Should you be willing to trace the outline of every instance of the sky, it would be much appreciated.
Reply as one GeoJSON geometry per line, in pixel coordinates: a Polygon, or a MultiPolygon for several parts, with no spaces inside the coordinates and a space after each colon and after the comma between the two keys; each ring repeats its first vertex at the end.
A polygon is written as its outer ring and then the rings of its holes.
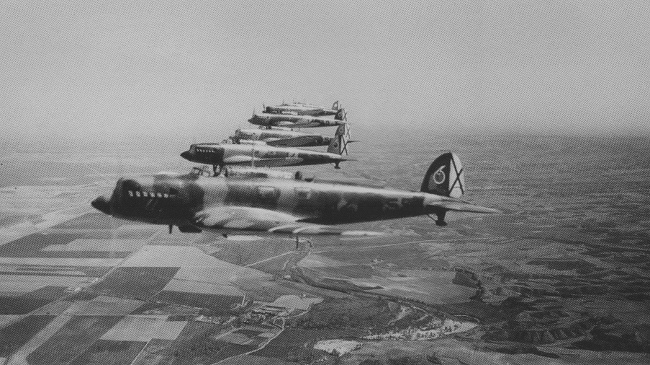
{"type": "Polygon", "coordinates": [[[650,135],[650,3],[646,1],[416,1],[409,2],[335,1],[45,1],[3,0],[0,4],[0,121],[5,137],[113,139],[125,136],[168,136],[205,141],[220,141],[238,127],[245,127],[252,112],[270,104],[296,100],[328,106],[340,99],[354,128],[384,135],[391,131],[486,134],[514,133],[650,135]]]}

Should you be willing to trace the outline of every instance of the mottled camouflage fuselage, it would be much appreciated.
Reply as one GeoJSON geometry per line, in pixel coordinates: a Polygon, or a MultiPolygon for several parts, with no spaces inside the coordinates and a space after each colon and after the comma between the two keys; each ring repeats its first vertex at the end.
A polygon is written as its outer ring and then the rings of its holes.
{"type": "Polygon", "coordinates": [[[463,167],[455,154],[448,152],[439,156],[431,163],[424,176],[419,192],[412,192],[371,187],[364,185],[348,185],[342,182],[316,182],[297,173],[291,178],[276,177],[277,173],[258,169],[236,172],[225,169],[222,177],[204,175],[210,172],[203,169],[194,169],[193,173],[185,175],[167,174],[131,179],[119,179],[110,199],[99,197],[91,203],[97,209],[107,214],[123,218],[158,224],[169,225],[170,229],[175,225],[183,232],[198,232],[205,230],[226,234],[235,233],[306,235],[340,235],[353,236],[382,234],[378,232],[349,230],[330,226],[337,224],[370,221],[414,216],[433,213],[436,217],[436,226],[446,226],[445,218],[447,211],[483,213],[498,213],[493,209],[474,205],[458,199],[464,191],[463,167]]]}
{"type": "Polygon", "coordinates": [[[313,106],[291,105],[281,105],[277,106],[266,106],[265,113],[273,114],[290,113],[294,113],[297,115],[320,116],[324,116],[335,115],[338,111],[335,109],[325,109],[321,107],[313,106]]]}
{"type": "Polygon", "coordinates": [[[291,114],[300,115],[321,116],[336,115],[339,109],[339,102],[335,101],[330,109],[320,106],[311,104],[295,102],[293,103],[284,103],[274,106],[268,106],[264,108],[265,113],[274,114],[291,114]]]}
{"type": "Polygon", "coordinates": [[[333,163],[337,164],[346,159],[337,154],[290,148],[250,144],[217,144],[205,143],[192,145],[189,150],[182,153],[181,156],[190,161],[198,163],[214,165],[248,165],[272,167],[281,166],[292,166],[322,164],[333,163]]]}
{"type": "Polygon", "coordinates": [[[333,138],[316,134],[312,134],[288,130],[264,129],[238,129],[231,138],[231,139],[237,143],[247,140],[254,141],[263,141],[272,146],[294,147],[328,146],[333,138]]]}
{"type": "Polygon", "coordinates": [[[345,123],[343,120],[331,119],[319,117],[314,117],[294,115],[262,113],[260,114],[255,114],[247,121],[254,125],[258,125],[268,127],[278,126],[279,127],[302,128],[322,127],[331,126],[337,126],[345,123]]]}
{"type": "Polygon", "coordinates": [[[296,180],[257,178],[253,179],[247,178],[203,177],[190,175],[162,175],[133,179],[119,179],[110,200],[99,198],[92,203],[96,208],[114,216],[151,223],[184,226],[191,225],[194,216],[207,207],[230,206],[260,208],[291,215],[303,222],[326,224],[346,223],[415,216],[432,212],[426,205],[432,200],[440,200],[441,197],[427,193],[382,189],[360,186],[319,183],[296,180]]]}

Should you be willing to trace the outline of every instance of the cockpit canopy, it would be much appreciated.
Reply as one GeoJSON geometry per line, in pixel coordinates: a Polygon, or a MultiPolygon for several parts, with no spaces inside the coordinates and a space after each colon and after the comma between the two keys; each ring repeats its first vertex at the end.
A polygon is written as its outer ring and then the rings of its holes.
{"type": "Polygon", "coordinates": [[[189,175],[194,176],[212,177],[216,175],[214,173],[212,170],[209,166],[205,165],[201,166],[197,166],[193,167],[189,173],[189,175]]]}

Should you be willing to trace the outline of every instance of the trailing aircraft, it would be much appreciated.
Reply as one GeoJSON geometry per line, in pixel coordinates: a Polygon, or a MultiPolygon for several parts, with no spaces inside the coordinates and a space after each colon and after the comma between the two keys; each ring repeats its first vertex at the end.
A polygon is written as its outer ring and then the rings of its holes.
{"type": "Polygon", "coordinates": [[[325,107],[309,104],[296,102],[292,103],[284,103],[274,106],[264,106],[264,113],[275,114],[289,114],[298,115],[323,116],[336,115],[339,109],[339,102],[335,101],[330,109],[326,109],[325,107]]]}
{"type": "Polygon", "coordinates": [[[273,129],[237,129],[234,135],[229,138],[234,142],[240,144],[249,141],[260,141],[265,143],[270,146],[285,147],[303,147],[326,146],[330,144],[333,138],[315,134],[283,129],[271,128],[273,129]]]}
{"type": "Polygon", "coordinates": [[[241,165],[271,167],[309,165],[333,163],[338,170],[341,161],[348,161],[342,155],[347,149],[349,141],[349,128],[347,124],[342,124],[337,129],[335,137],[330,140],[327,152],[322,152],[286,147],[275,147],[260,143],[240,144],[218,143],[206,143],[192,144],[188,150],[181,153],[181,157],[193,162],[212,165],[215,173],[222,170],[225,165],[241,165]]]}
{"type": "Polygon", "coordinates": [[[498,213],[495,209],[474,205],[459,199],[465,190],[463,168],[456,154],[448,152],[435,159],[426,172],[419,191],[415,192],[332,182],[306,181],[297,175],[291,179],[269,175],[249,176],[203,176],[199,174],[179,174],[163,173],[145,177],[123,178],[118,181],[110,197],[98,196],[90,205],[104,213],[119,218],[169,226],[170,234],[173,226],[177,226],[183,232],[213,231],[223,234],[282,234],[297,237],[301,235],[345,235],[350,236],[383,234],[379,232],[351,230],[334,226],[339,224],[374,221],[424,215],[435,216],[437,226],[446,226],[445,215],[449,211],[484,213],[498,213]]]}
{"type": "Polygon", "coordinates": [[[301,128],[325,127],[330,126],[338,126],[347,123],[346,113],[344,109],[339,109],[336,114],[334,119],[328,118],[282,114],[260,113],[259,114],[254,112],[252,117],[247,121],[252,124],[262,126],[267,128],[276,127],[301,128]]]}

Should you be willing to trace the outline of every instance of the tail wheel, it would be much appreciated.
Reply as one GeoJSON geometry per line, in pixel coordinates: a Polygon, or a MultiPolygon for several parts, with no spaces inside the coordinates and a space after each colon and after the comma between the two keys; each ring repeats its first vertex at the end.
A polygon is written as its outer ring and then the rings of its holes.
{"type": "Polygon", "coordinates": [[[436,218],[434,218],[431,214],[427,215],[434,221],[437,226],[441,226],[442,227],[447,226],[447,222],[445,220],[446,211],[445,210],[441,210],[443,211],[435,212],[436,218]]]}

